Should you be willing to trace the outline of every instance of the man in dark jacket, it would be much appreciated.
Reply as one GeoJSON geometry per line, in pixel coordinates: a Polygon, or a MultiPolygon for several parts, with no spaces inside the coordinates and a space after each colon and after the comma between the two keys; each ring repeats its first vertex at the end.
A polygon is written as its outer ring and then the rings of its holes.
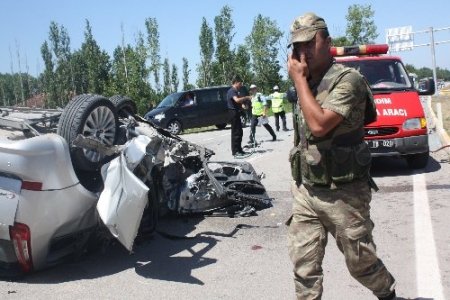
{"type": "Polygon", "coordinates": [[[251,100],[251,96],[240,96],[239,91],[242,87],[242,80],[239,76],[235,76],[232,81],[232,85],[227,94],[227,104],[228,108],[231,127],[231,150],[233,156],[241,156],[246,154],[242,148],[242,142],[243,132],[241,118],[240,119],[242,104],[247,100],[251,100]]]}

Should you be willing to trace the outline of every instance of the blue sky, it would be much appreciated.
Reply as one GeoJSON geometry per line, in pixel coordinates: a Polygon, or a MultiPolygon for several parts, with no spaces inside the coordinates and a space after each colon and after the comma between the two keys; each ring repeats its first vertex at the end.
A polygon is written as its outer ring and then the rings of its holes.
{"type": "MultiPolygon", "coordinates": [[[[450,27],[450,0],[409,1],[388,1],[374,0],[369,2],[363,1],[316,1],[262,0],[258,1],[228,0],[200,0],[194,1],[171,0],[167,1],[137,0],[120,1],[116,0],[80,0],[76,1],[48,0],[3,0],[0,4],[0,73],[10,73],[10,48],[13,56],[14,70],[18,70],[16,51],[16,44],[20,46],[22,69],[25,73],[25,55],[28,62],[29,73],[35,76],[38,72],[42,72],[44,67],[40,54],[40,46],[48,37],[49,25],[52,20],[67,28],[71,40],[71,50],[79,48],[83,40],[83,34],[86,18],[90,21],[94,36],[101,48],[105,50],[111,55],[114,49],[121,42],[121,22],[124,26],[126,42],[133,44],[137,31],[145,32],[144,22],[147,17],[155,17],[159,25],[162,58],[168,57],[171,62],[181,67],[182,57],[187,57],[192,70],[199,61],[199,46],[198,38],[202,17],[206,18],[212,27],[214,18],[225,4],[233,8],[233,19],[235,23],[235,44],[243,43],[246,36],[250,33],[255,15],[261,14],[275,20],[282,31],[288,32],[290,24],[295,17],[308,11],[312,11],[325,18],[332,36],[345,35],[347,7],[352,4],[371,4],[375,14],[374,18],[379,34],[377,42],[385,43],[385,30],[388,28],[412,25],[414,31],[424,30],[430,27],[439,28],[450,27]]],[[[429,47],[420,47],[412,51],[395,53],[407,63],[420,67],[431,67],[431,51],[429,47]]],[[[450,43],[436,46],[436,63],[438,67],[450,69],[450,43]]],[[[435,41],[450,40],[450,29],[435,34],[435,41]]],[[[429,43],[429,34],[420,34],[415,36],[415,44],[429,43]]]]}

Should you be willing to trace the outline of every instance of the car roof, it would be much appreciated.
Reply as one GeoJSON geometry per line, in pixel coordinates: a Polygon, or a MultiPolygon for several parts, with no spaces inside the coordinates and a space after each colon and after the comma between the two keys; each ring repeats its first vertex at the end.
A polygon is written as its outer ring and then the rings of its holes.
{"type": "Polygon", "coordinates": [[[356,61],[371,60],[377,61],[378,60],[396,60],[401,61],[401,58],[397,56],[383,55],[362,55],[360,56],[349,56],[335,57],[336,62],[356,61]]]}
{"type": "Polygon", "coordinates": [[[226,85],[222,85],[220,86],[216,86],[208,87],[198,88],[190,90],[184,91],[182,92],[191,92],[207,90],[220,89],[230,88],[230,86],[226,85]]]}

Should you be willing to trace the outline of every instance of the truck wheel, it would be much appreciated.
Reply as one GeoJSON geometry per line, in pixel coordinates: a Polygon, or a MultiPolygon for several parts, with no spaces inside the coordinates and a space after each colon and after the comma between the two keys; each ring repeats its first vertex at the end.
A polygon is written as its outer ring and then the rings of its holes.
{"type": "Polygon", "coordinates": [[[225,123],[223,124],[216,124],[215,126],[219,129],[221,130],[226,128],[227,124],[225,123]]]}
{"type": "Polygon", "coordinates": [[[130,98],[125,96],[119,95],[115,95],[109,98],[116,108],[117,113],[120,119],[121,118],[126,118],[131,115],[132,116],[134,116],[137,112],[137,108],[135,102],[130,98]]]}
{"type": "Polygon", "coordinates": [[[98,140],[107,145],[112,145],[116,143],[119,127],[118,116],[115,108],[112,102],[103,96],[86,94],[74,97],[66,106],[60,118],[57,131],[58,134],[65,138],[69,145],[72,162],[75,169],[87,171],[93,171],[97,170],[106,162],[110,159],[93,150],[87,150],[72,146],[73,140],[80,134],[98,140]]]}
{"type": "Polygon", "coordinates": [[[167,125],[167,130],[173,134],[177,135],[181,133],[182,129],[181,123],[180,122],[176,120],[171,120],[167,125]]]}
{"type": "Polygon", "coordinates": [[[429,156],[429,152],[424,152],[426,153],[421,153],[409,155],[406,156],[407,163],[409,168],[414,169],[422,169],[426,167],[428,162],[429,156]]]}

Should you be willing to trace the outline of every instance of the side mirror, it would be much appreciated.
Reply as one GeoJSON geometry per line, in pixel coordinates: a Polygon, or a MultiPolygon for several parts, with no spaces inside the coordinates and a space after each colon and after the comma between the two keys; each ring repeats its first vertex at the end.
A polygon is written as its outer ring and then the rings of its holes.
{"type": "Polygon", "coordinates": [[[295,86],[294,88],[293,86],[289,88],[286,94],[286,96],[289,102],[292,103],[297,103],[298,99],[296,89],[295,91],[295,86]]]}
{"type": "Polygon", "coordinates": [[[419,82],[419,86],[418,91],[419,95],[434,95],[435,93],[435,83],[433,78],[426,78],[428,79],[424,79],[419,82]]]}

